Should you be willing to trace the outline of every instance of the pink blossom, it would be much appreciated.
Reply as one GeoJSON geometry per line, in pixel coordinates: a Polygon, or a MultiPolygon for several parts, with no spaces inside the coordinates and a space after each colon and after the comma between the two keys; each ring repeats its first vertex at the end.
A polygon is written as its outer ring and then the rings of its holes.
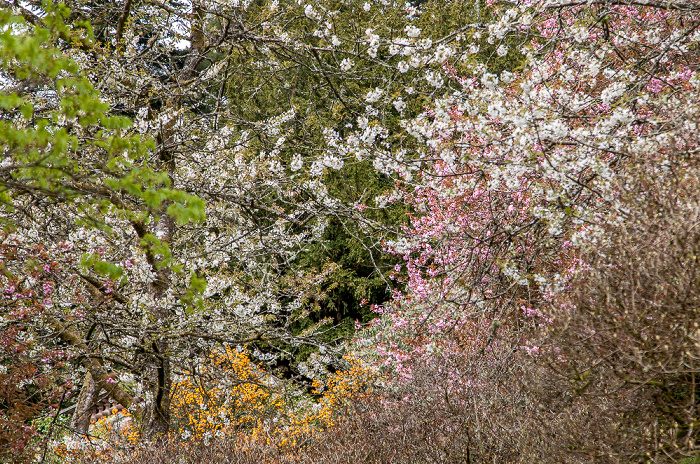
{"type": "Polygon", "coordinates": [[[53,293],[53,289],[51,283],[47,282],[44,282],[42,286],[42,288],[45,296],[46,295],[50,295],[53,293]]]}

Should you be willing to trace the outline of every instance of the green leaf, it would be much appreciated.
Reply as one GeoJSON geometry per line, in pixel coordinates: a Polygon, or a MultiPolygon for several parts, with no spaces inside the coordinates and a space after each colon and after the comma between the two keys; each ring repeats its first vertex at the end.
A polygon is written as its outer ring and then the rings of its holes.
{"type": "Polygon", "coordinates": [[[97,261],[94,265],[94,269],[96,273],[107,276],[111,280],[116,280],[120,278],[123,274],[123,269],[115,264],[105,261],[97,261]]]}
{"type": "Polygon", "coordinates": [[[197,276],[196,272],[192,272],[190,279],[190,283],[185,293],[181,298],[181,302],[185,305],[186,312],[191,315],[194,311],[194,310],[203,306],[202,295],[206,289],[207,282],[205,278],[197,276]]]}

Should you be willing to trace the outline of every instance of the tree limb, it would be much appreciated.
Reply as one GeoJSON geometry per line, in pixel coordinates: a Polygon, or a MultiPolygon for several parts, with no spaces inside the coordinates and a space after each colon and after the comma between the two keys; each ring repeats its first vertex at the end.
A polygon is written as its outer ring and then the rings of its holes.
{"type": "MultiPolygon", "coordinates": [[[[80,359],[80,363],[89,371],[96,384],[107,392],[114,400],[118,402],[127,409],[135,402],[134,398],[120,387],[116,382],[112,384],[111,379],[105,370],[99,359],[99,358],[88,355],[89,349],[80,334],[60,322],[51,316],[47,316],[48,321],[53,330],[60,338],[64,342],[81,350],[83,354],[80,359]]],[[[136,417],[140,417],[143,412],[143,407],[139,406],[135,412],[136,417]]]]}
{"type": "Polygon", "coordinates": [[[700,2],[683,0],[674,1],[652,0],[569,0],[567,1],[559,1],[550,3],[544,6],[547,9],[556,9],[580,6],[602,5],[611,6],[639,6],[667,10],[692,11],[700,11],[700,2]]]}

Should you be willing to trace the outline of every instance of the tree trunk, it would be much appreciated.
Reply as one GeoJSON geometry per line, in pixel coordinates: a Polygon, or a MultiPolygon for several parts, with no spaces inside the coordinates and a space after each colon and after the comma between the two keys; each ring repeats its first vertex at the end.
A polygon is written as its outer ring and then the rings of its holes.
{"type": "MultiPolygon", "coordinates": [[[[155,337],[150,344],[152,351],[148,365],[147,374],[149,381],[149,386],[153,400],[148,408],[144,422],[144,432],[146,437],[150,438],[164,435],[170,430],[170,399],[172,382],[170,360],[170,348],[167,339],[155,337]]],[[[171,271],[166,267],[161,267],[152,252],[147,251],[147,257],[157,278],[150,285],[157,306],[152,310],[159,327],[167,330],[171,316],[171,311],[166,302],[166,295],[171,285],[170,278],[171,271]]],[[[159,168],[167,171],[172,182],[175,169],[175,159],[169,150],[172,149],[175,120],[173,119],[163,126],[157,139],[160,146],[160,151],[158,160],[159,168]]],[[[175,229],[175,221],[167,213],[168,202],[161,206],[160,217],[155,227],[154,235],[165,244],[171,245],[175,229]]]]}
{"type": "MultiPolygon", "coordinates": [[[[155,338],[150,345],[153,352],[149,365],[147,378],[151,379],[150,388],[153,400],[148,409],[144,423],[146,437],[154,437],[167,433],[170,428],[170,398],[172,385],[169,342],[162,338],[155,338]]],[[[178,82],[187,82],[197,74],[197,67],[203,56],[204,40],[204,12],[199,1],[194,1],[190,34],[191,47],[183,68],[177,79],[178,82]]],[[[155,256],[151,255],[147,257],[157,277],[152,284],[154,299],[158,305],[153,312],[161,328],[167,328],[172,315],[170,308],[165,306],[164,299],[170,287],[170,270],[166,267],[160,267],[155,256]]],[[[175,137],[176,117],[162,125],[156,139],[159,145],[158,168],[167,172],[173,183],[176,164],[174,150],[177,143],[175,137]]],[[[164,243],[171,246],[175,230],[175,220],[167,214],[168,203],[161,205],[160,217],[154,231],[155,236],[164,243]]],[[[179,109],[182,105],[181,97],[176,97],[167,104],[166,108],[179,109]]]]}
{"type": "Polygon", "coordinates": [[[149,406],[146,419],[144,423],[146,437],[150,438],[164,435],[170,430],[170,399],[172,382],[167,342],[160,340],[153,342],[153,348],[156,353],[153,358],[154,362],[151,368],[153,381],[151,385],[151,393],[153,397],[153,402],[149,406]]]}
{"type": "Polygon", "coordinates": [[[90,423],[90,418],[94,408],[98,401],[101,389],[94,380],[89,371],[85,376],[83,384],[71,422],[72,428],[78,433],[82,435],[87,435],[90,423]]]}

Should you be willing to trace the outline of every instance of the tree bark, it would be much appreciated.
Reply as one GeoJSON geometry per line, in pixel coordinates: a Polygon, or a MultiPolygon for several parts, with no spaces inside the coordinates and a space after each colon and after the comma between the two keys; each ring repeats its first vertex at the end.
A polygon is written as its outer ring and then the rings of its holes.
{"type": "Polygon", "coordinates": [[[147,414],[145,420],[145,435],[149,438],[162,436],[170,430],[170,399],[172,383],[170,363],[167,340],[158,340],[153,342],[153,347],[155,352],[154,361],[150,368],[153,381],[151,387],[151,392],[153,396],[153,401],[147,410],[147,414]]]}
{"type": "Polygon", "coordinates": [[[88,432],[91,414],[98,401],[101,389],[94,380],[89,371],[85,376],[82,387],[72,419],[71,424],[72,428],[78,433],[85,436],[88,432]]]}

